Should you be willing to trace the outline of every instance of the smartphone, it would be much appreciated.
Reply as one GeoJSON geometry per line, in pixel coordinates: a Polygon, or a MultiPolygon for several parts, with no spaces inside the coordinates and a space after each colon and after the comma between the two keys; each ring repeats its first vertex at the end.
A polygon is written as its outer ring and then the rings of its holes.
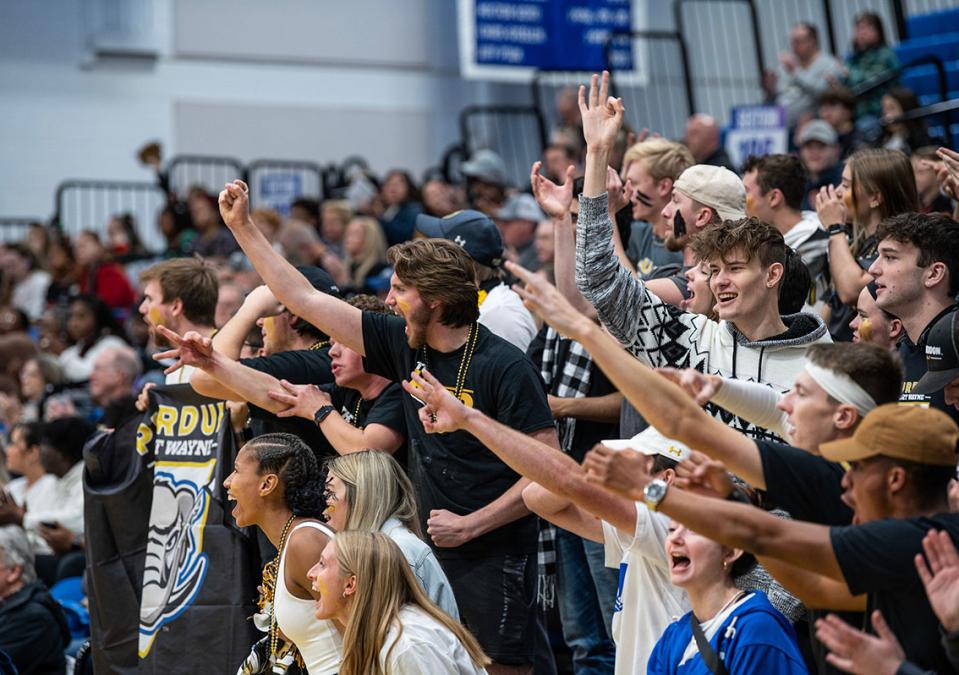
{"type": "Polygon", "coordinates": [[[41,521],[40,524],[45,527],[48,528],[55,528],[59,527],[58,523],[53,521],[41,521]]]}

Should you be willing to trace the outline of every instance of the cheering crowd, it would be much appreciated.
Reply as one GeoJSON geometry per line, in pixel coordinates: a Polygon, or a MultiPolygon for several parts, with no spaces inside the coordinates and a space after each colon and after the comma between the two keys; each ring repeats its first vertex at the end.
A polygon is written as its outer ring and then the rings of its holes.
{"type": "Polygon", "coordinates": [[[198,187],[171,199],[156,221],[169,246],[161,257],[148,254],[129,215],[71,239],[42,225],[0,250],[0,418],[5,434],[0,496],[0,673],[62,673],[83,639],[76,623],[99,602],[84,584],[90,523],[84,523],[85,448],[149,410],[156,388],[179,384],[225,405],[238,450],[224,484],[234,525],[252,532],[260,554],[258,639],[243,663],[223,663],[221,672],[367,675],[557,673],[550,629],[559,628],[576,673],[657,674],[959,673],[959,484],[956,480],[959,409],[959,228],[959,152],[933,146],[926,129],[891,122],[910,101],[896,88],[867,102],[832,84],[889,66],[880,22],[867,14],[856,25],[860,48],[848,70],[820,51],[813,26],[796,25],[780,79],[767,77],[768,97],[787,109],[795,153],[750,157],[743,167],[731,167],[709,116],[693,115],[683,143],[625,128],[623,102],[609,96],[609,74],[592,76],[531,172],[528,193],[510,186],[501,157],[483,149],[463,165],[464,187],[433,177],[418,187],[408,172],[356,173],[340,199],[294,201],[288,216],[251,206],[248,185],[235,179],[216,198],[198,187]]]}

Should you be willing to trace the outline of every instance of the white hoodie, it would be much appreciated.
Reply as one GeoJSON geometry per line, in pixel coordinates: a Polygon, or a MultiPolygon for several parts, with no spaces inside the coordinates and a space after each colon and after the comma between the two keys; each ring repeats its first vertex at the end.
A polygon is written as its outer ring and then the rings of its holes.
{"type": "MultiPolygon", "coordinates": [[[[805,354],[809,344],[832,341],[819,316],[801,313],[782,317],[788,332],[774,339],[750,341],[729,322],[711,320],[704,316],[683,311],[664,302],[646,288],[645,284],[620,265],[613,252],[612,227],[607,208],[607,194],[595,198],[581,197],[576,236],[576,280],[580,291],[597,310],[600,319],[629,352],[651,367],[693,368],[706,373],[767,384],[780,392],[788,391],[806,362],[805,354]]],[[[725,423],[757,439],[779,440],[778,436],[728,412],[713,404],[707,404],[707,410],[725,423]]]]}

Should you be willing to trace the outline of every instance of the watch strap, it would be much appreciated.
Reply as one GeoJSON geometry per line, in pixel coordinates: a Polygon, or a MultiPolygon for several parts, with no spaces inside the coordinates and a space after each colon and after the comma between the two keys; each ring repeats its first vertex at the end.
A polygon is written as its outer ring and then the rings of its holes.
{"type": "Polygon", "coordinates": [[[335,410],[334,406],[328,404],[320,407],[314,414],[314,421],[318,426],[335,410]]]}

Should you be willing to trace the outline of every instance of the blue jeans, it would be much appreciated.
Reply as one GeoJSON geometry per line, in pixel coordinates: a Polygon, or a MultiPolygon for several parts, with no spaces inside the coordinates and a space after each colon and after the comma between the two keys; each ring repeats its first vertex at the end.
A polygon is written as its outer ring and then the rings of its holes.
{"type": "Polygon", "coordinates": [[[618,584],[618,571],[604,566],[604,546],[557,528],[556,548],[558,565],[557,576],[557,595],[564,639],[573,653],[573,663],[575,675],[611,675],[614,671],[615,647],[611,637],[611,622],[618,584]]]}

